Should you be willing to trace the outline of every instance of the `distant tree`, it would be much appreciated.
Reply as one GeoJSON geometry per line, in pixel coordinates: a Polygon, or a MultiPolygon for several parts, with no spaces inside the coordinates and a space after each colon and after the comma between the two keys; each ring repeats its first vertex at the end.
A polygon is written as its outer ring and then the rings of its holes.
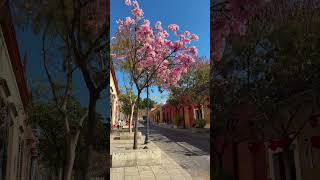
{"type": "MultiPolygon", "coordinates": [[[[176,92],[179,96],[183,96],[182,93],[194,104],[199,107],[208,103],[209,94],[210,82],[210,66],[209,62],[204,59],[201,59],[195,63],[194,66],[187,74],[183,75],[179,83],[180,87],[177,88],[181,88],[182,92],[176,92]]],[[[178,90],[173,89],[173,92],[178,90]]]]}
{"type": "Polygon", "coordinates": [[[156,106],[154,105],[158,104],[153,100],[149,98],[147,98],[149,99],[145,98],[141,101],[140,106],[141,109],[146,109],[148,106],[148,104],[150,109],[154,107],[156,106]]]}
{"type": "Polygon", "coordinates": [[[129,130],[130,134],[132,131],[132,127],[131,129],[133,118],[133,117],[136,105],[136,98],[137,98],[134,94],[131,88],[125,87],[125,91],[120,95],[121,106],[121,110],[124,115],[128,118],[129,118],[129,130]]]}
{"type": "MultiPolygon", "coordinates": [[[[41,156],[41,161],[45,167],[50,169],[54,174],[56,179],[62,179],[67,172],[64,171],[64,165],[68,158],[67,154],[68,146],[65,141],[66,132],[64,128],[64,124],[63,117],[53,101],[35,100],[30,107],[29,112],[29,123],[38,131],[39,147],[40,152],[41,156]]],[[[84,112],[85,113],[87,111],[76,99],[72,97],[69,101],[68,113],[70,118],[70,128],[76,130],[78,125],[78,122],[84,112]]],[[[79,142],[77,147],[75,151],[75,165],[72,172],[77,172],[83,169],[83,157],[86,135],[86,129],[85,127],[79,137],[79,142]]],[[[97,114],[98,122],[96,130],[97,130],[96,141],[95,143],[96,149],[101,151],[101,149],[105,144],[106,139],[104,135],[105,131],[102,121],[103,120],[100,114],[97,114]]]]}
{"type": "MultiPolygon", "coordinates": [[[[87,163],[90,162],[90,155],[93,149],[94,135],[96,131],[94,129],[97,122],[95,117],[96,113],[96,106],[102,92],[106,89],[109,76],[109,35],[108,7],[109,0],[48,0],[44,1],[30,0],[9,1],[12,6],[12,11],[18,24],[22,27],[32,28],[36,34],[42,37],[43,44],[46,44],[42,51],[48,58],[52,52],[55,60],[65,61],[58,56],[67,54],[73,59],[69,62],[70,72],[79,69],[89,93],[88,102],[88,136],[86,150],[87,163]],[[55,48],[55,50],[48,50],[48,46],[51,46],[58,43],[60,47],[55,48]]],[[[83,177],[88,180],[89,164],[87,164],[87,170],[83,172],[83,177]]],[[[47,69],[56,70],[56,67],[50,67],[47,69]]]]}

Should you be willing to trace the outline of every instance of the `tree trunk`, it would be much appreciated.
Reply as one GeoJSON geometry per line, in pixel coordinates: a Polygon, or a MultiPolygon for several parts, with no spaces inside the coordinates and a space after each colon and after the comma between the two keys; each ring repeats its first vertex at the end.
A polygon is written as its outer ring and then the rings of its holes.
{"type": "Polygon", "coordinates": [[[238,144],[237,142],[233,142],[232,145],[233,158],[233,162],[234,178],[235,180],[239,180],[239,168],[238,164],[239,166],[238,151],[238,144]]]}
{"type": "Polygon", "coordinates": [[[135,107],[135,103],[134,103],[131,108],[131,113],[129,121],[129,133],[132,133],[132,124],[134,112],[135,107]]]}
{"type": "Polygon", "coordinates": [[[291,179],[292,179],[291,175],[290,162],[290,150],[289,148],[285,148],[284,152],[283,150],[283,154],[284,160],[283,158],[284,162],[285,172],[286,179],[290,180],[291,179]]]}
{"type": "MultiPolygon", "coordinates": [[[[137,106],[136,111],[135,117],[134,132],[134,140],[133,149],[137,149],[138,145],[137,144],[137,140],[138,124],[138,117],[139,109],[137,106]]],[[[136,104],[139,105],[140,103],[140,97],[141,91],[138,91],[138,95],[136,104]]]]}
{"type": "Polygon", "coordinates": [[[67,156],[64,173],[64,180],[71,180],[73,169],[74,162],[75,158],[75,150],[77,143],[78,138],[76,136],[75,139],[72,139],[71,135],[69,133],[69,137],[67,137],[67,156]]]}
{"type": "Polygon", "coordinates": [[[61,167],[58,169],[58,175],[57,173],[58,180],[62,180],[63,175],[63,171],[61,167]]]}
{"type": "Polygon", "coordinates": [[[95,136],[96,120],[96,105],[99,95],[100,94],[90,93],[89,108],[88,114],[87,131],[87,148],[85,154],[86,152],[86,160],[84,165],[85,169],[84,174],[85,179],[88,180],[90,179],[89,175],[90,165],[91,156],[94,149],[95,136]]]}
{"type": "Polygon", "coordinates": [[[223,169],[223,155],[218,153],[217,152],[218,165],[218,169],[221,170],[223,169]]]}

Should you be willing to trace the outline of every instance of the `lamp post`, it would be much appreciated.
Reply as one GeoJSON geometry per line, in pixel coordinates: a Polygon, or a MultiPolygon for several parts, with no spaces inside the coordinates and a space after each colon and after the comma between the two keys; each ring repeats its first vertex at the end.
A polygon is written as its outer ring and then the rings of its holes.
{"type": "Polygon", "coordinates": [[[149,142],[149,83],[147,86],[147,126],[146,131],[145,144],[148,144],[149,142]]]}

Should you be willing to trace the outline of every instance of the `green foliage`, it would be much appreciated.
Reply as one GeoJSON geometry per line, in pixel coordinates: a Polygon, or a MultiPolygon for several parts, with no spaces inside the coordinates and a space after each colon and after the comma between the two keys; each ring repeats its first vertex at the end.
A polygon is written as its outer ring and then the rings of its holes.
{"type": "MultiPolygon", "coordinates": [[[[38,144],[41,156],[41,161],[46,167],[51,168],[57,173],[59,169],[63,167],[66,157],[65,130],[64,121],[60,112],[56,107],[56,106],[53,102],[39,101],[34,101],[31,106],[29,110],[29,122],[36,130],[37,128],[39,142],[38,144]]],[[[68,108],[70,127],[71,129],[78,127],[78,122],[79,120],[86,110],[86,108],[82,107],[79,101],[72,97],[70,100],[68,108]]],[[[100,151],[106,147],[106,143],[108,138],[105,137],[105,128],[102,122],[102,116],[99,114],[96,115],[97,120],[95,150],[100,151]]],[[[86,130],[87,124],[86,126],[87,120],[85,120],[80,135],[79,141],[76,152],[76,156],[75,167],[81,167],[85,159],[81,159],[81,154],[83,154],[85,149],[86,130]]]]}
{"type": "Polygon", "coordinates": [[[183,117],[179,115],[177,115],[173,120],[174,125],[178,126],[179,125],[180,125],[183,120],[183,117]]]}
{"type": "Polygon", "coordinates": [[[210,67],[209,62],[204,59],[200,59],[198,63],[185,74],[182,76],[180,81],[179,82],[179,89],[173,90],[174,94],[176,94],[178,97],[185,96],[189,97],[192,102],[192,103],[199,104],[203,104],[205,100],[205,97],[209,96],[210,78],[210,67]]]}
{"type": "Polygon", "coordinates": [[[124,115],[129,116],[131,113],[131,108],[133,104],[136,99],[136,97],[133,92],[134,91],[128,90],[127,91],[121,94],[120,96],[121,106],[121,110],[124,115]]]}
{"type": "Polygon", "coordinates": [[[185,93],[187,93],[185,88],[177,87],[171,87],[170,90],[170,94],[168,99],[167,102],[172,105],[178,109],[185,103],[185,97],[187,94],[185,93]]]}
{"type": "Polygon", "coordinates": [[[197,128],[204,128],[206,124],[206,121],[203,119],[197,119],[193,121],[193,123],[192,127],[197,128]]]}
{"type": "Polygon", "coordinates": [[[146,109],[148,105],[149,102],[149,107],[150,109],[154,107],[156,104],[156,102],[149,98],[150,99],[145,98],[141,101],[140,102],[139,108],[142,109],[146,109]]]}

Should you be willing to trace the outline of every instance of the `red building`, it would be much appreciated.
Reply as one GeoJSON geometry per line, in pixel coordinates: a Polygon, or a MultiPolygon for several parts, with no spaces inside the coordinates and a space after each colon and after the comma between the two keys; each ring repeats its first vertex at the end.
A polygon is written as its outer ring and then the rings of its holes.
{"type": "MultiPolygon", "coordinates": [[[[320,125],[320,114],[317,114],[316,118],[312,118],[310,111],[312,104],[308,101],[300,108],[293,120],[293,128],[302,122],[310,120],[301,131],[293,140],[285,139],[275,135],[274,131],[267,126],[260,130],[251,127],[258,117],[255,113],[255,107],[248,105],[241,105],[235,108],[232,115],[237,126],[232,131],[232,135],[236,141],[232,142],[229,136],[225,136],[226,132],[217,136],[214,142],[216,150],[223,153],[217,156],[212,154],[215,164],[218,165],[220,160],[224,171],[233,176],[238,180],[311,180],[320,179],[320,135],[319,131],[320,125]],[[289,148],[289,158],[290,168],[285,168],[285,155],[283,152],[284,147],[289,148]],[[261,132],[257,131],[263,131],[264,137],[261,137],[261,132]],[[310,119],[316,119],[313,121],[310,119]]],[[[287,103],[289,106],[295,103],[295,97],[289,99],[287,103]]],[[[312,99],[312,95],[303,97],[299,96],[299,98],[312,99]]],[[[280,110],[281,113],[286,113],[286,108],[280,110]]],[[[275,116],[275,121],[280,121],[277,116],[275,116]]],[[[283,116],[278,117],[283,118],[283,116]]]]}
{"type": "Polygon", "coordinates": [[[198,106],[200,105],[194,105],[189,103],[185,103],[185,105],[182,105],[178,108],[168,103],[162,106],[162,122],[169,124],[173,124],[174,118],[175,118],[179,115],[183,119],[180,125],[181,126],[187,128],[191,128],[193,123],[195,119],[202,119],[206,120],[206,128],[210,128],[210,110],[208,100],[204,105],[198,106]]]}

